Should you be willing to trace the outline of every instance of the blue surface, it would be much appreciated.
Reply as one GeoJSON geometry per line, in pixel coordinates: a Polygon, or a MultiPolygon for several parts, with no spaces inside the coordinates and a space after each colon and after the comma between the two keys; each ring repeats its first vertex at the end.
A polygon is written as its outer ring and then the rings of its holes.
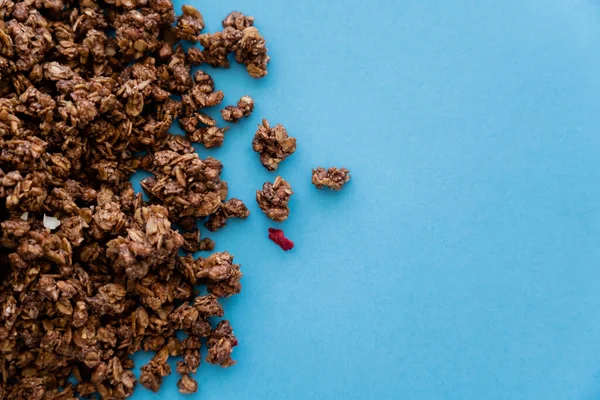
{"type": "MultiPolygon", "coordinates": [[[[191,397],[206,400],[403,399],[600,399],[600,220],[600,1],[570,0],[377,0],[369,2],[356,0],[223,0],[191,2],[203,12],[209,31],[218,30],[221,19],[234,8],[256,17],[256,25],[267,39],[272,61],[267,79],[254,81],[237,65],[231,70],[210,70],[229,105],[248,92],[257,101],[253,117],[228,131],[223,149],[200,152],[223,160],[231,195],[243,199],[253,212],[248,221],[234,221],[212,237],[220,250],[233,252],[244,273],[242,294],[223,303],[241,344],[233,353],[239,364],[227,370],[203,363],[198,372],[199,393],[191,397]],[[298,151],[282,164],[278,172],[294,186],[291,217],[281,226],[297,246],[286,254],[266,238],[270,224],[253,201],[256,188],[277,175],[264,170],[250,144],[257,125],[263,116],[273,123],[283,123],[298,140],[298,151]],[[310,169],[318,165],[344,165],[352,170],[353,180],[341,193],[319,192],[310,183],[310,169]]],[[[133,399],[188,398],[177,393],[175,372],[156,396],[140,387],[133,399]]],[[[138,366],[150,357],[139,357],[138,366]]]]}

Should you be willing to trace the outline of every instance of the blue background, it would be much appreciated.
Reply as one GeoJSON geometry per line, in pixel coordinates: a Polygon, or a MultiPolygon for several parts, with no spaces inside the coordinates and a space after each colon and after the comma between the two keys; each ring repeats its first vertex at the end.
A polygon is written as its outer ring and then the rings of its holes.
{"type": "MultiPolygon", "coordinates": [[[[221,19],[234,9],[256,16],[256,25],[267,39],[271,60],[268,78],[253,81],[238,64],[230,70],[210,70],[228,105],[247,93],[257,100],[253,116],[227,132],[224,147],[214,151],[200,150],[201,157],[212,155],[224,161],[223,177],[230,183],[230,195],[243,199],[253,212],[247,221],[232,221],[223,231],[208,235],[217,241],[217,250],[230,250],[244,270],[242,294],[223,302],[241,345],[234,351],[237,366],[225,370],[203,363],[198,372],[199,393],[192,397],[206,400],[273,399],[600,399],[600,270],[599,266],[600,160],[600,1],[578,0],[374,0],[282,1],[274,0],[191,1],[204,14],[208,32],[219,29],[221,19]],[[298,150],[277,171],[294,187],[290,219],[281,225],[297,247],[286,254],[267,239],[267,228],[274,225],[259,210],[254,200],[254,191],[277,175],[264,170],[250,146],[253,135],[262,117],[284,125],[298,140],[298,150]],[[351,168],[354,180],[340,193],[317,191],[310,183],[311,167],[341,165],[351,168]]],[[[186,398],[176,390],[177,373],[167,378],[158,396],[140,387],[133,399],[186,398]]],[[[136,359],[138,366],[150,358],[145,354],[136,359]]]]}

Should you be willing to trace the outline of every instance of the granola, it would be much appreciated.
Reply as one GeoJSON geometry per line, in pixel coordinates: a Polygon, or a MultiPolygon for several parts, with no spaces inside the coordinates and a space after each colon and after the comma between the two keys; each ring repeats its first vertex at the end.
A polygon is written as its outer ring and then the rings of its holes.
{"type": "Polygon", "coordinates": [[[221,111],[222,118],[226,121],[236,123],[242,118],[250,116],[254,108],[254,100],[249,96],[245,94],[238,102],[237,106],[228,106],[221,111]]]}
{"type": "Polygon", "coordinates": [[[312,183],[319,189],[327,187],[333,190],[338,191],[350,180],[350,171],[344,168],[338,168],[332,167],[326,170],[325,168],[319,167],[312,171],[312,183]]]}
{"type": "Polygon", "coordinates": [[[277,176],[274,183],[268,182],[264,183],[262,190],[256,191],[256,199],[259,206],[266,216],[276,222],[282,222],[288,218],[290,210],[288,204],[293,193],[291,186],[289,183],[279,176],[277,176]]]}
{"type": "MultiPolygon", "coordinates": [[[[0,389],[1,399],[66,399],[96,397],[122,399],[131,396],[137,383],[132,355],[141,350],[156,352],[149,364],[142,366],[139,384],[156,392],[170,371],[168,357],[181,356],[179,390],[188,394],[198,389],[193,376],[200,364],[200,338],[208,338],[210,361],[226,366],[232,365],[230,351],[238,342],[222,323],[214,331],[208,319],[225,315],[218,299],[240,293],[242,272],[228,252],[214,253],[206,258],[180,257],[180,249],[190,252],[215,249],[212,240],[200,237],[196,220],[205,217],[224,225],[223,219],[249,216],[246,207],[236,199],[227,200],[228,186],[220,177],[223,165],[213,157],[199,158],[190,141],[198,141],[208,148],[221,145],[225,130],[199,110],[220,104],[224,95],[205,71],[191,72],[191,66],[214,62],[210,52],[194,48],[185,51],[179,40],[203,42],[204,20],[196,8],[183,6],[183,14],[176,19],[171,0],[79,1],[14,2],[0,0],[0,216],[0,389]],[[134,191],[128,179],[141,167],[153,174],[141,183],[151,200],[147,203],[134,191]],[[172,122],[178,118],[189,139],[168,133],[172,122]],[[195,285],[204,284],[211,294],[198,297],[193,290],[195,285]],[[188,337],[180,342],[176,337],[179,330],[188,337]],[[185,229],[182,234],[175,229],[174,223],[185,229]]],[[[236,16],[222,34],[229,53],[237,51],[250,18],[236,16]]]]}
{"type": "Polygon", "coordinates": [[[272,128],[267,120],[263,119],[262,123],[258,128],[253,140],[252,144],[254,151],[260,153],[260,161],[268,170],[273,171],[277,170],[280,163],[296,151],[296,139],[288,136],[287,130],[283,126],[279,124],[272,128]]]}

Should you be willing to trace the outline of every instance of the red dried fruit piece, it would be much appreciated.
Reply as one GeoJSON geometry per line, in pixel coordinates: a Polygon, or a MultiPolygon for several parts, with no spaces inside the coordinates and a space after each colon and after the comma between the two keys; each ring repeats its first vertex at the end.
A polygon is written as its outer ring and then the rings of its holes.
{"type": "Polygon", "coordinates": [[[289,251],[294,247],[294,243],[290,240],[286,238],[282,230],[279,229],[269,228],[268,233],[269,231],[269,239],[276,243],[278,245],[285,251],[289,251]]]}

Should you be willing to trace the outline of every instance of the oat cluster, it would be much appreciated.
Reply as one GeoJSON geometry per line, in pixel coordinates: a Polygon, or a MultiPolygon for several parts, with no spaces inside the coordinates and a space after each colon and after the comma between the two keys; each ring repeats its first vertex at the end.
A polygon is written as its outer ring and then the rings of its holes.
{"type": "MultiPolygon", "coordinates": [[[[224,19],[222,32],[204,33],[204,20],[199,10],[185,5],[177,18],[171,0],[64,0],[27,1],[0,0],[0,399],[35,400],[90,398],[122,399],[130,396],[138,383],[156,392],[163,378],[172,372],[167,362],[170,357],[181,357],[176,369],[181,376],[177,387],[186,394],[198,389],[193,377],[201,362],[200,348],[207,345],[206,361],[226,367],[234,364],[231,354],[237,342],[229,322],[223,320],[213,327],[209,319],[225,315],[218,299],[240,293],[242,272],[229,253],[222,252],[198,259],[179,255],[180,249],[189,252],[215,249],[211,239],[201,239],[196,220],[207,217],[209,230],[224,226],[228,218],[247,218],[248,210],[239,199],[228,199],[228,186],[220,177],[223,165],[211,156],[201,160],[190,142],[199,142],[209,149],[222,145],[226,129],[204,114],[203,109],[221,104],[224,96],[207,73],[190,69],[205,64],[227,68],[229,53],[245,66],[252,77],[265,77],[269,60],[265,41],[254,25],[254,19],[235,12],[224,19]],[[147,203],[132,189],[129,179],[138,168],[153,174],[141,183],[151,200],[147,203]],[[132,355],[141,350],[157,352],[150,362],[142,367],[139,381],[134,377],[132,355]],[[177,118],[187,137],[171,135],[168,128],[177,118]],[[193,288],[204,285],[210,294],[198,297],[193,288]],[[178,40],[202,44],[185,51],[178,40]],[[184,332],[185,340],[177,339],[178,330],[184,332]]],[[[246,98],[230,111],[229,122],[251,113],[253,100],[246,98]]]]}
{"type": "Polygon", "coordinates": [[[281,123],[272,128],[267,120],[263,118],[262,125],[259,126],[252,143],[253,149],[260,154],[260,160],[264,167],[271,171],[277,170],[280,163],[296,151],[296,139],[288,136],[287,131],[281,123]]]}
{"type": "Polygon", "coordinates": [[[345,168],[337,168],[333,167],[326,169],[322,167],[318,167],[312,171],[312,182],[318,189],[322,189],[326,187],[333,190],[338,191],[350,180],[350,171],[345,168]]]}
{"type": "Polygon", "coordinates": [[[250,96],[246,95],[241,98],[236,106],[228,106],[221,111],[222,118],[226,121],[236,123],[242,118],[250,116],[254,108],[254,101],[250,96]]]}
{"type": "Polygon", "coordinates": [[[288,218],[290,210],[288,204],[293,193],[291,186],[289,183],[279,176],[277,176],[274,183],[268,182],[264,183],[262,190],[256,191],[256,199],[259,206],[266,216],[276,222],[283,222],[288,218]]]}

